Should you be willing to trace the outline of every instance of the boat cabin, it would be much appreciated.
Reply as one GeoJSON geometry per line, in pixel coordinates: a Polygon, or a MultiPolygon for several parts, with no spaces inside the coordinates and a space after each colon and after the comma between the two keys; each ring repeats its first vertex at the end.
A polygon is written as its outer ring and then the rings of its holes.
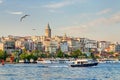
{"type": "Polygon", "coordinates": [[[77,60],[73,63],[76,64],[84,64],[88,63],[88,60],[84,59],[80,59],[82,60],[77,60]]]}

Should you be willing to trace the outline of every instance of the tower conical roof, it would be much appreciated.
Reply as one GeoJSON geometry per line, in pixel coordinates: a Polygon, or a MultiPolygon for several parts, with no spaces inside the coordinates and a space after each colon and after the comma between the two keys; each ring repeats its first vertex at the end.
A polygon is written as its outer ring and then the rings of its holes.
{"type": "Polygon", "coordinates": [[[50,29],[50,26],[48,22],[46,29],[50,29]]]}

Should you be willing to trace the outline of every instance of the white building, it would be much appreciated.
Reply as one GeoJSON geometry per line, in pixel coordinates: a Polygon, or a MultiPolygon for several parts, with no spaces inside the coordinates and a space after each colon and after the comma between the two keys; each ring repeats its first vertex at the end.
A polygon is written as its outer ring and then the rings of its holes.
{"type": "Polygon", "coordinates": [[[48,46],[50,54],[51,53],[56,53],[56,52],[58,48],[58,42],[54,41],[51,41],[49,46],[48,46]]]}
{"type": "Polygon", "coordinates": [[[12,53],[15,49],[15,41],[11,40],[8,40],[4,42],[4,50],[8,53],[12,53]]]}
{"type": "Polygon", "coordinates": [[[36,49],[36,45],[35,44],[32,40],[28,40],[24,42],[24,45],[25,49],[31,51],[36,49]]]}
{"type": "Polygon", "coordinates": [[[109,47],[111,43],[112,42],[104,41],[99,41],[98,44],[98,51],[101,52],[106,50],[106,48],[110,48],[109,47]]]}
{"type": "Polygon", "coordinates": [[[87,53],[91,51],[89,50],[96,50],[97,48],[97,41],[95,40],[91,40],[87,38],[80,38],[81,50],[81,51],[87,53]]]}
{"type": "Polygon", "coordinates": [[[80,41],[74,39],[70,39],[68,40],[67,41],[67,42],[69,46],[69,50],[72,51],[80,49],[80,41]]]}
{"type": "Polygon", "coordinates": [[[24,41],[18,40],[16,41],[15,42],[15,46],[16,48],[20,48],[23,49],[24,47],[24,41]]]}
{"type": "Polygon", "coordinates": [[[65,42],[60,43],[60,48],[62,52],[68,52],[68,44],[65,40],[65,42]]]}
{"type": "Polygon", "coordinates": [[[42,42],[37,42],[36,45],[36,49],[39,51],[43,51],[44,48],[42,42]]]}
{"type": "Polygon", "coordinates": [[[115,48],[115,52],[120,52],[120,44],[116,44],[115,48]]]}
{"type": "Polygon", "coordinates": [[[85,48],[93,49],[97,49],[97,41],[95,40],[89,40],[89,39],[86,41],[85,48]]]}

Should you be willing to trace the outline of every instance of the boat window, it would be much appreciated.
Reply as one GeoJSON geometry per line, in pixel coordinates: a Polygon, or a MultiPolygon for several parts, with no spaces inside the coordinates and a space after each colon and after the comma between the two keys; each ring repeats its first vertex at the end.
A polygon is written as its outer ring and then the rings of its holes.
{"type": "Polygon", "coordinates": [[[80,63],[83,64],[83,62],[80,63]]]}

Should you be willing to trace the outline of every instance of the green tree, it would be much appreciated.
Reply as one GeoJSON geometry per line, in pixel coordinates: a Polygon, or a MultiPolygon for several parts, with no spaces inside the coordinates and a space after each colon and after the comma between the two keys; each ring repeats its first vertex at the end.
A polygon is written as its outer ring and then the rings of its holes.
{"type": "Polygon", "coordinates": [[[28,55],[27,58],[28,60],[33,59],[34,61],[37,60],[38,57],[34,54],[32,53],[28,55]]]}
{"type": "Polygon", "coordinates": [[[6,60],[6,59],[8,56],[8,55],[6,51],[4,51],[3,59],[6,60]]]}
{"type": "Polygon", "coordinates": [[[4,51],[0,50],[0,59],[2,59],[6,60],[6,59],[8,56],[6,51],[4,51]]]}
{"type": "Polygon", "coordinates": [[[23,49],[23,51],[22,49],[23,53],[27,53],[27,49],[23,49]]]}
{"type": "Polygon", "coordinates": [[[96,60],[97,58],[92,52],[90,56],[93,60],[96,60]]]}
{"type": "Polygon", "coordinates": [[[81,55],[77,57],[79,58],[88,58],[87,54],[83,53],[81,54],[79,54],[81,55]]]}
{"type": "Polygon", "coordinates": [[[65,59],[66,58],[67,58],[71,57],[67,54],[64,54],[65,59]]]}
{"type": "Polygon", "coordinates": [[[111,51],[112,52],[107,52],[112,55],[115,53],[111,51]]]}
{"type": "Polygon", "coordinates": [[[19,51],[17,50],[13,52],[12,55],[13,57],[18,58],[19,51]]]}
{"type": "Polygon", "coordinates": [[[64,57],[64,54],[60,49],[57,53],[57,57],[62,58],[64,57]]]}
{"type": "Polygon", "coordinates": [[[4,53],[1,49],[0,52],[0,59],[4,59],[4,53]]]}
{"type": "Polygon", "coordinates": [[[82,55],[82,52],[80,50],[76,50],[71,53],[71,57],[77,58],[82,55]]]}
{"type": "Polygon", "coordinates": [[[24,59],[23,60],[27,59],[28,54],[27,53],[24,53],[20,54],[20,59],[24,59]]]}
{"type": "Polygon", "coordinates": [[[40,56],[42,58],[47,58],[47,54],[42,53],[40,56]]]}

